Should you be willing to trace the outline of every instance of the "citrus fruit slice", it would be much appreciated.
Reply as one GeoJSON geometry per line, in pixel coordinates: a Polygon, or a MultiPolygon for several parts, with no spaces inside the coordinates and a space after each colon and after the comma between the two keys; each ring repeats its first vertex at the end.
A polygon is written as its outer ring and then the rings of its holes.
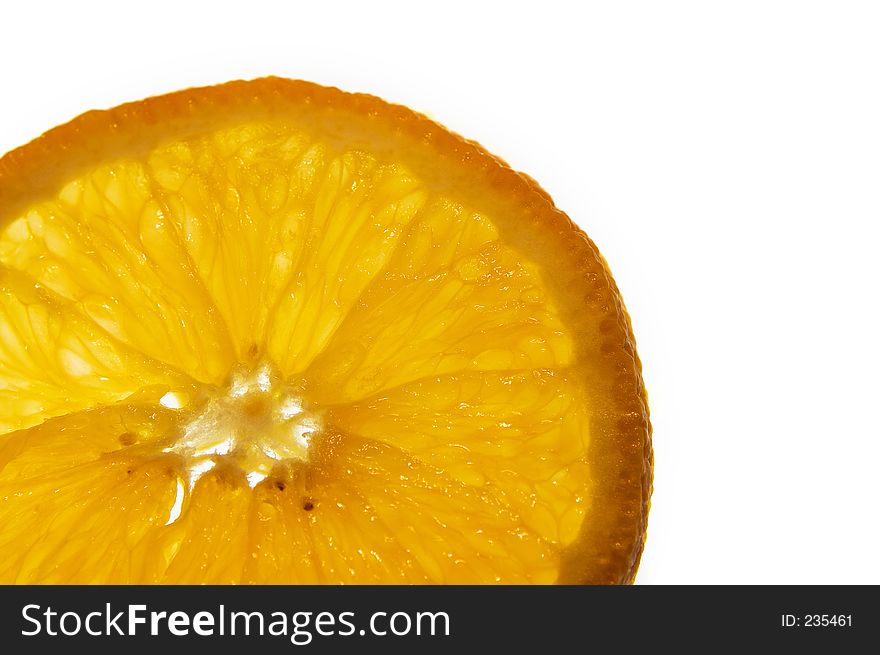
{"type": "Polygon", "coordinates": [[[632,581],[643,545],[652,475],[649,415],[630,323],[615,285],[598,250],[535,183],[469,142],[404,107],[303,82],[272,78],[193,89],[82,116],[0,159],[0,583],[615,583],[632,581]]]}

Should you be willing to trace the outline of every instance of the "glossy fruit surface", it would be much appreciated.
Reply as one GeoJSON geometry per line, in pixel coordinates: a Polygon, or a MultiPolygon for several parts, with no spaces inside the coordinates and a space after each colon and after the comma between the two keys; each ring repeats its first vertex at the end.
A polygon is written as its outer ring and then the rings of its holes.
{"type": "Polygon", "coordinates": [[[478,147],[404,107],[303,82],[271,78],[185,91],[82,116],[0,159],[0,583],[615,583],[632,581],[644,541],[652,473],[649,413],[629,320],[604,261],[591,241],[533,183],[478,147]]]}

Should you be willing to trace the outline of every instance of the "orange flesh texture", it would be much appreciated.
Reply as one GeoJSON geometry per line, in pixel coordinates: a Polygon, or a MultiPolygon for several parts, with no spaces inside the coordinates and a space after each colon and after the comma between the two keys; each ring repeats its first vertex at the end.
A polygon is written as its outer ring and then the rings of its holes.
{"type": "Polygon", "coordinates": [[[0,583],[631,583],[644,542],[652,475],[650,421],[629,319],[605,262],[593,244],[537,186],[473,144],[403,107],[302,82],[270,78],[182,92],[83,116],[0,159],[0,583]]]}

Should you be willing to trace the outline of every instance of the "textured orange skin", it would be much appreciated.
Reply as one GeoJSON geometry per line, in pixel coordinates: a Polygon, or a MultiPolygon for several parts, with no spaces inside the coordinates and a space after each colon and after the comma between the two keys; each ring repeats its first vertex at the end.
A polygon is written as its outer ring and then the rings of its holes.
{"type": "Polygon", "coordinates": [[[615,402],[614,412],[599,413],[590,425],[594,437],[588,454],[595,479],[604,482],[592,521],[585,523],[579,540],[564,553],[559,582],[573,584],[628,584],[633,582],[644,546],[653,480],[653,454],[647,398],[629,316],[606,263],[593,242],[555,205],[549,195],[531,178],[514,170],[473,141],[468,141],[412,110],[366,94],[352,94],[306,82],[271,77],[248,81],[235,81],[217,86],[189,89],[124,105],[105,111],[90,111],[0,158],[0,228],[35,199],[59,189],[66,180],[109,158],[145,151],[160,140],[195,133],[201,128],[241,119],[302,114],[318,115],[324,126],[344,138],[353,134],[401,158],[417,172],[431,176],[439,170],[461,196],[478,206],[487,187],[504,200],[494,202],[525,223],[524,228],[540,234],[542,242],[525,244],[548,253],[547,270],[570,274],[558,282],[559,292],[580,297],[579,308],[597,328],[584,339],[584,359],[592,352],[591,371],[602,375],[615,402]]]}

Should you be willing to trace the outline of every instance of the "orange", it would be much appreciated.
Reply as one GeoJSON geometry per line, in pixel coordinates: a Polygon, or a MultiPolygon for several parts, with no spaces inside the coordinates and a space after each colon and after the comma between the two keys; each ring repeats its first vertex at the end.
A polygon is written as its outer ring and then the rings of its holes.
{"type": "Polygon", "coordinates": [[[0,159],[0,583],[625,583],[634,577],[644,540],[652,476],[649,412],[629,319],[606,264],[596,248],[535,183],[478,147],[404,107],[303,82],[271,78],[180,92],[81,116],[0,159]]]}

